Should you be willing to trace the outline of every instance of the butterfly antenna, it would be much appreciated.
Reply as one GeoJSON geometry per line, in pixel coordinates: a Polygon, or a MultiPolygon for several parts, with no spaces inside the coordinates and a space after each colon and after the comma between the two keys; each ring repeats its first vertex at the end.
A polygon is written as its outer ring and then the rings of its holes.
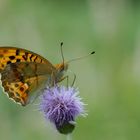
{"type": "Polygon", "coordinates": [[[75,58],[68,61],[67,63],[69,63],[73,61],[75,61],[88,57],[96,52],[94,51],[89,54],[81,57],[79,57],[75,58]]]}
{"type": "Polygon", "coordinates": [[[61,49],[61,53],[63,65],[64,65],[64,61],[63,48],[63,43],[62,41],[60,45],[61,49]]]}

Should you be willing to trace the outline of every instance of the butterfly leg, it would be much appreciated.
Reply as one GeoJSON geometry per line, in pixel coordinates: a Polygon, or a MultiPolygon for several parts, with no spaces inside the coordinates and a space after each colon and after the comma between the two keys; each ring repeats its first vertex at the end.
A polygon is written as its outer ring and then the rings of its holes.
{"type": "Polygon", "coordinates": [[[67,88],[68,86],[69,80],[69,76],[68,75],[63,77],[57,82],[60,82],[66,79],[67,81],[67,88]]]}
{"type": "MultiPolygon", "coordinates": [[[[64,77],[59,80],[58,82],[60,82],[66,79],[67,81],[67,88],[69,84],[69,76],[68,75],[64,77]]],[[[75,83],[76,79],[76,74],[74,74],[74,76],[71,86],[73,87],[75,83]]]]}
{"type": "Polygon", "coordinates": [[[74,74],[74,78],[71,86],[73,87],[75,83],[76,79],[76,74],[74,74]]]}
{"type": "Polygon", "coordinates": [[[70,71],[68,72],[73,74],[73,80],[71,86],[73,87],[75,83],[76,79],[76,74],[69,70],[70,71]]]}

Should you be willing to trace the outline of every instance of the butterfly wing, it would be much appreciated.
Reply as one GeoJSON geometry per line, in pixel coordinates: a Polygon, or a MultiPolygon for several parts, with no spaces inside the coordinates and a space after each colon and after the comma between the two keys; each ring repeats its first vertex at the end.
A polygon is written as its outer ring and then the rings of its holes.
{"type": "Polygon", "coordinates": [[[46,64],[41,63],[29,62],[19,62],[15,63],[12,63],[7,65],[3,71],[1,73],[1,77],[2,85],[4,89],[4,91],[8,93],[9,98],[13,99],[15,102],[19,103],[24,106],[30,102],[30,101],[35,99],[38,96],[39,92],[45,85],[50,83],[51,79],[52,70],[47,67],[46,64]]]}
{"type": "Polygon", "coordinates": [[[3,82],[2,85],[3,87],[5,92],[6,92],[9,98],[14,100],[17,103],[22,104],[20,105],[24,106],[35,100],[37,96],[38,98],[39,93],[39,89],[40,91],[43,87],[44,84],[44,87],[46,82],[47,78],[46,80],[43,76],[38,76],[38,78],[35,77],[26,79],[26,81],[24,82],[11,82],[13,83],[3,82]]]}
{"type": "Polygon", "coordinates": [[[4,89],[4,91],[8,93],[9,98],[13,99],[15,102],[19,103],[24,106],[30,102],[32,97],[33,100],[38,94],[36,94],[36,91],[40,90],[43,84],[44,86],[48,81],[48,84],[52,73],[55,73],[56,69],[50,62],[41,56],[37,54],[27,50],[14,47],[0,47],[0,69],[2,85],[4,89]]]}
{"type": "Polygon", "coordinates": [[[53,69],[55,69],[55,67],[46,59],[39,55],[35,53],[24,49],[13,47],[0,47],[0,73],[8,64],[12,63],[21,62],[31,62],[42,63],[47,64],[47,66],[53,69]]]}

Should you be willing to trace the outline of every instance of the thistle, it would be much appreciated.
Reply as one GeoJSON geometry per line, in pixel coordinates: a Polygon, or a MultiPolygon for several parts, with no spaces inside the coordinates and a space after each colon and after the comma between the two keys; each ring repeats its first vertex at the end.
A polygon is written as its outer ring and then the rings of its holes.
{"type": "Polygon", "coordinates": [[[41,97],[40,109],[44,114],[45,118],[54,124],[56,128],[60,133],[65,134],[71,133],[74,129],[76,124],[75,119],[77,116],[81,115],[85,115],[84,107],[84,103],[82,102],[80,97],[78,96],[79,92],[78,89],[77,89],[73,87],[55,86],[56,87],[47,88],[45,89],[43,94],[41,97]]]}

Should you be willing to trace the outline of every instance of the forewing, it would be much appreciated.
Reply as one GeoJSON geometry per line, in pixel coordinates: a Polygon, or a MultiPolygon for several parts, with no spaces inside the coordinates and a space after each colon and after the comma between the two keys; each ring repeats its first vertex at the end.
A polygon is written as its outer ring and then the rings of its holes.
{"type": "Polygon", "coordinates": [[[53,70],[54,68],[54,66],[46,59],[39,55],[35,53],[24,49],[13,47],[0,47],[0,73],[8,64],[12,63],[23,62],[31,62],[42,63],[47,64],[47,66],[52,68],[53,70]]]}

